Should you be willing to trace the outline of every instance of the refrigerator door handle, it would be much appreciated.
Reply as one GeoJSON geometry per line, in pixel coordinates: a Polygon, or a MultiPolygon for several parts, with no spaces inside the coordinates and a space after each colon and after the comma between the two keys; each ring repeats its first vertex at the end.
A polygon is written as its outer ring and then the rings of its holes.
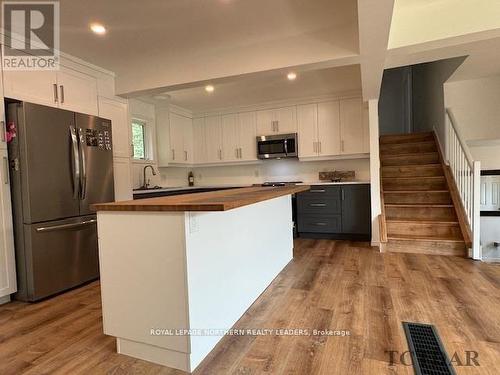
{"type": "Polygon", "coordinates": [[[81,190],[80,199],[83,200],[86,198],[87,189],[86,188],[87,183],[86,162],[85,152],[83,148],[83,147],[85,143],[85,137],[83,134],[83,130],[79,127],[78,132],[80,140],[80,148],[81,162],[82,172],[80,176],[80,188],[81,190]]]}
{"type": "Polygon", "coordinates": [[[95,219],[91,219],[85,221],[74,223],[64,224],[45,227],[41,227],[36,229],[37,232],[44,232],[60,230],[66,229],[70,229],[88,225],[94,224],[98,221],[95,219]]]}
{"type": "Polygon", "coordinates": [[[73,174],[73,199],[79,199],[80,183],[80,163],[78,143],[78,139],[75,127],[70,126],[70,134],[72,145],[72,152],[73,174]]]}

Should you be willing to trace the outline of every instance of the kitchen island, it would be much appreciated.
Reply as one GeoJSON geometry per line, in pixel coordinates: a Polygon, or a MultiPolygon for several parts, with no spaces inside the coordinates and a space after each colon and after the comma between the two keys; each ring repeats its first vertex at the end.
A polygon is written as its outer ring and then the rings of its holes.
{"type": "Polygon", "coordinates": [[[309,190],[309,186],[285,186],[281,187],[253,187],[94,205],[98,222],[99,254],[104,333],[117,338],[117,352],[189,372],[194,370],[224,335],[224,330],[229,330],[292,258],[293,248],[291,194],[309,190]]]}

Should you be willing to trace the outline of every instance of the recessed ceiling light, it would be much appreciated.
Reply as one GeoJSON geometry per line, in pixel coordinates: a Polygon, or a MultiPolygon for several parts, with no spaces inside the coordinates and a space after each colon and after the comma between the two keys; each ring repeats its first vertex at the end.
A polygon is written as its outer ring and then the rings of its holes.
{"type": "Polygon", "coordinates": [[[213,92],[214,92],[214,86],[210,85],[206,85],[208,86],[205,86],[205,90],[210,93],[213,92]]]}
{"type": "Polygon", "coordinates": [[[288,80],[295,80],[297,78],[297,74],[293,72],[289,72],[287,76],[288,80]]]}
{"type": "Polygon", "coordinates": [[[90,26],[90,28],[93,32],[97,34],[102,35],[106,33],[106,29],[102,24],[96,23],[92,23],[90,26]]]}

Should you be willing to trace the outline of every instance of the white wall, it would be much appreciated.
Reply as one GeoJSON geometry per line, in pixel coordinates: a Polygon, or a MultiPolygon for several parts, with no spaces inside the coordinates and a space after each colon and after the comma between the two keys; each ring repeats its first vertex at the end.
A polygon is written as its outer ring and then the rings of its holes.
{"type": "Polygon", "coordinates": [[[209,167],[198,167],[194,168],[195,180],[195,184],[199,185],[224,184],[246,184],[261,183],[265,181],[316,181],[319,179],[318,174],[321,171],[346,170],[352,170],[356,171],[356,179],[369,181],[370,172],[369,168],[369,159],[360,159],[325,161],[320,161],[300,162],[295,159],[283,159],[281,160],[270,160],[264,161],[258,164],[248,165],[240,165],[209,167]]]}
{"type": "Polygon", "coordinates": [[[389,43],[389,48],[396,48],[411,45],[494,29],[500,28],[500,2],[493,0],[419,0],[395,0],[389,43]]]}

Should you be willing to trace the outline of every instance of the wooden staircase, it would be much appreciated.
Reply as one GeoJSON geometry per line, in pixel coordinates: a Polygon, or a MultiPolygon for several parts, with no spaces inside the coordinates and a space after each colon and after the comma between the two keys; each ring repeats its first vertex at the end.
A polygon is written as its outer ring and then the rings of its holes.
{"type": "Polygon", "coordinates": [[[449,184],[442,161],[434,134],[430,132],[398,135],[388,135],[380,137],[381,182],[383,213],[382,221],[385,226],[385,233],[381,234],[383,251],[417,253],[443,255],[466,256],[467,248],[449,184]]]}

